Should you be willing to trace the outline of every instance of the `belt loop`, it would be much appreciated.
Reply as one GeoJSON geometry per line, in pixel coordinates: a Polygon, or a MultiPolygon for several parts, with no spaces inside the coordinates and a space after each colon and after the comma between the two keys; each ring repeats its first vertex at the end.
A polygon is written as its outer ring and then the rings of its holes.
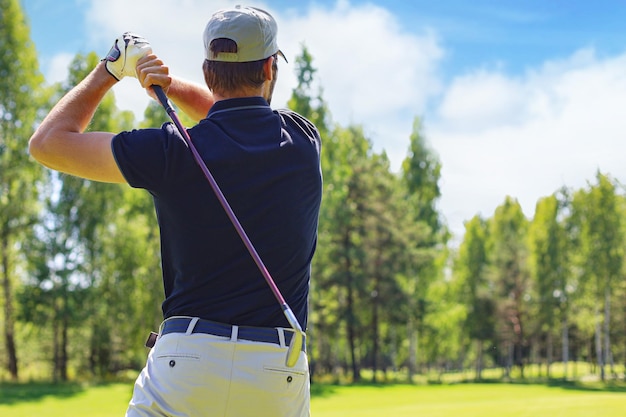
{"type": "Polygon", "coordinates": [[[196,317],[193,317],[190,321],[188,326],[187,328],[186,335],[188,335],[192,334],[195,327],[200,318],[196,317]]]}
{"type": "Polygon", "coordinates": [[[276,329],[278,333],[279,343],[281,348],[286,348],[285,337],[284,329],[282,328],[276,328],[276,329]]]}
{"type": "Polygon", "coordinates": [[[160,323],[158,333],[159,338],[162,334],[163,328],[164,330],[165,323],[171,319],[171,317],[165,319],[160,323]]]}
{"type": "Polygon", "coordinates": [[[236,342],[238,338],[238,332],[239,326],[235,325],[233,325],[231,331],[231,342],[236,342]]]}

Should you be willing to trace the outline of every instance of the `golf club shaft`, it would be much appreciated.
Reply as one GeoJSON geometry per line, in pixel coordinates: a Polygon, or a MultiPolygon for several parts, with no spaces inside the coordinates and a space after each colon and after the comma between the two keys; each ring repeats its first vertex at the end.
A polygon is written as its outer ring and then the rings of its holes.
{"type": "Polygon", "coordinates": [[[182,124],[175,111],[170,104],[168,99],[163,90],[160,86],[154,85],[152,87],[160,102],[186,142],[192,153],[194,159],[201,169],[218,199],[247,249],[262,274],[275,297],[279,303],[287,320],[292,328],[299,333],[303,333],[301,326],[284,298],[259,255],[239,221],[217,183],[195,147],[187,131],[182,124]]]}

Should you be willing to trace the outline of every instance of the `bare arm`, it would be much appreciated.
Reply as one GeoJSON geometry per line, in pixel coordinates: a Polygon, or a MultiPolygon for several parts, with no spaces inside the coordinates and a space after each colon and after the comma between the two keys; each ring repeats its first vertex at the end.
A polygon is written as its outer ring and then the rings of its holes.
{"type": "Polygon", "coordinates": [[[205,118],[209,110],[214,103],[214,98],[210,91],[206,86],[202,86],[182,79],[173,78],[168,97],[187,115],[197,122],[205,118]]]}
{"type": "Polygon", "coordinates": [[[107,72],[102,61],[87,77],[65,95],[52,109],[34,133],[29,142],[29,149],[31,156],[43,165],[55,170],[72,175],[101,182],[122,183],[126,182],[116,163],[111,148],[111,140],[115,134],[108,132],[84,132],[92,118],[103,97],[117,81],[107,72]]]}
{"type": "Polygon", "coordinates": [[[145,57],[140,59],[137,64],[137,76],[141,84],[155,100],[156,98],[150,87],[152,85],[160,85],[167,94],[169,99],[177,105],[177,107],[195,121],[197,122],[205,118],[209,110],[215,101],[213,95],[207,87],[185,80],[175,77],[170,76],[168,69],[156,55],[150,54],[145,57]]]}

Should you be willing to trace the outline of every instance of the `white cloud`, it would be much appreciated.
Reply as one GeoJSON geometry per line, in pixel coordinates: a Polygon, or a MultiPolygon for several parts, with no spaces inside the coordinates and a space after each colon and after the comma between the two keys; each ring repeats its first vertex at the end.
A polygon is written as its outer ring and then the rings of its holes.
{"type": "Polygon", "coordinates": [[[564,60],[547,62],[539,68],[530,70],[521,77],[513,77],[498,71],[483,71],[461,75],[454,80],[444,95],[430,139],[441,156],[443,181],[441,206],[456,234],[463,233],[462,222],[477,214],[489,217],[508,194],[519,200],[527,216],[533,217],[537,199],[551,194],[563,186],[578,189],[593,181],[597,170],[626,180],[626,169],[622,160],[626,122],[623,111],[626,107],[626,55],[601,59],[596,57],[593,50],[583,49],[564,60]]]}
{"type": "MultiPolygon", "coordinates": [[[[352,6],[347,2],[341,0],[331,9],[312,6],[304,16],[282,16],[281,34],[288,34],[285,49],[299,54],[301,44],[306,45],[313,58],[313,64],[318,70],[317,77],[334,120],[343,125],[354,123],[363,125],[366,132],[375,143],[378,152],[385,147],[395,170],[406,155],[413,118],[423,113],[429,99],[439,92],[441,85],[437,73],[437,67],[444,54],[434,33],[426,31],[419,36],[400,27],[396,18],[385,9],[374,5],[352,6]]],[[[294,75],[288,84],[290,90],[296,83],[294,75]]]]}
{"type": "Polygon", "coordinates": [[[479,71],[457,77],[447,90],[439,110],[439,116],[449,125],[460,131],[470,131],[493,127],[494,123],[505,124],[516,123],[523,115],[524,105],[526,101],[524,87],[519,81],[508,77],[504,74],[479,70],[479,71]]]}
{"type": "Polygon", "coordinates": [[[361,120],[405,108],[411,108],[417,112],[423,110],[426,100],[439,90],[436,74],[436,64],[443,54],[433,34],[427,33],[420,37],[402,30],[393,15],[383,8],[371,5],[352,7],[346,2],[339,2],[332,10],[313,6],[306,15],[284,22],[281,31],[289,34],[289,47],[295,52],[299,51],[299,43],[305,43],[314,58],[314,63],[319,69],[319,80],[335,115],[344,120],[354,116],[361,120]]]}
{"type": "MultiPolygon", "coordinates": [[[[170,67],[170,73],[203,84],[201,69],[203,57],[202,32],[209,17],[217,9],[234,5],[234,1],[215,1],[207,2],[199,0],[178,1],[174,0],[139,0],[131,2],[124,0],[110,0],[106,2],[91,0],[86,16],[89,42],[94,49],[105,54],[118,36],[127,31],[131,31],[140,34],[149,40],[155,53],[170,67]],[[111,17],[111,10],[123,10],[125,13],[116,13],[114,18],[111,17]]],[[[137,118],[143,117],[143,111],[150,100],[135,80],[125,79],[113,88],[120,108],[134,111],[137,118]]]]}
{"type": "MultiPolygon", "coordinates": [[[[343,125],[361,123],[378,150],[385,148],[396,170],[406,154],[414,117],[426,114],[424,134],[442,162],[442,196],[440,207],[457,239],[463,232],[463,223],[477,213],[489,218],[507,195],[517,198],[528,216],[532,216],[538,199],[554,192],[562,186],[578,188],[593,180],[597,170],[610,173],[618,179],[626,179],[626,167],[621,160],[626,128],[626,55],[598,58],[592,49],[581,49],[565,59],[553,60],[515,75],[506,72],[504,68],[479,68],[458,74],[444,84],[437,73],[445,52],[435,29],[403,28],[397,19],[382,7],[371,5],[353,5],[343,0],[330,7],[311,4],[304,12],[291,8],[273,9],[262,3],[257,5],[273,13],[279,23],[279,45],[290,59],[290,64],[281,64],[280,80],[275,93],[274,106],[284,106],[296,84],[294,60],[304,43],[312,55],[320,84],[334,120],[343,125]]],[[[91,0],[88,38],[93,50],[106,52],[115,37],[129,29],[147,37],[174,74],[202,83],[201,64],[203,57],[201,34],[208,17],[218,8],[233,5],[234,1],[114,0],[103,2],[91,0]],[[125,10],[111,18],[111,10],[125,10]]],[[[148,97],[132,80],[125,80],[115,88],[119,107],[133,109],[140,118],[148,97]]]]}
{"type": "MultiPolygon", "coordinates": [[[[295,57],[300,54],[302,45],[306,45],[313,58],[313,65],[318,69],[317,79],[334,120],[343,125],[353,123],[362,124],[373,140],[378,151],[385,147],[396,169],[406,154],[413,117],[423,113],[428,99],[439,92],[441,84],[437,76],[437,64],[444,55],[434,33],[425,31],[420,35],[415,35],[400,27],[396,18],[383,8],[371,5],[352,6],[346,0],[340,0],[331,8],[313,5],[303,14],[291,8],[276,10],[261,4],[257,5],[273,14],[279,26],[279,45],[289,58],[289,64],[281,64],[273,105],[277,107],[284,107],[297,83],[295,73],[295,57]]],[[[129,3],[124,0],[111,0],[107,2],[92,1],[88,14],[89,41],[104,52],[118,35],[128,30],[143,34],[151,43],[154,50],[169,66],[171,73],[202,83],[201,65],[203,54],[201,35],[207,20],[216,9],[237,4],[232,1],[219,1],[207,2],[199,0],[178,1],[170,0],[150,1],[140,0],[129,3]],[[115,19],[110,18],[110,10],[124,10],[124,14],[116,14],[115,19]]],[[[118,84],[115,89],[119,107],[133,109],[139,118],[149,99],[131,81],[118,84]]]]}
{"type": "Polygon", "coordinates": [[[47,82],[50,83],[62,82],[66,81],[68,76],[70,63],[74,58],[75,54],[66,53],[62,53],[56,55],[51,58],[49,62],[42,62],[42,68],[46,68],[46,72],[44,76],[47,82]]]}

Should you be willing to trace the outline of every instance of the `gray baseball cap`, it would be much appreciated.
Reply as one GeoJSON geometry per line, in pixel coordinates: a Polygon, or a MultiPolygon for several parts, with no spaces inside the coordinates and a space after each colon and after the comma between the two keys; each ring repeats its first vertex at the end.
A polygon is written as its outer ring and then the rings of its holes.
{"type": "Polygon", "coordinates": [[[277,46],[277,25],[273,17],[267,12],[257,8],[236,6],[235,8],[219,10],[213,14],[206,26],[203,35],[206,59],[211,61],[234,62],[246,62],[262,60],[278,53],[286,60],[284,55],[277,46]],[[237,45],[237,53],[211,53],[210,47],[212,40],[223,38],[232,39],[237,45]]]}

